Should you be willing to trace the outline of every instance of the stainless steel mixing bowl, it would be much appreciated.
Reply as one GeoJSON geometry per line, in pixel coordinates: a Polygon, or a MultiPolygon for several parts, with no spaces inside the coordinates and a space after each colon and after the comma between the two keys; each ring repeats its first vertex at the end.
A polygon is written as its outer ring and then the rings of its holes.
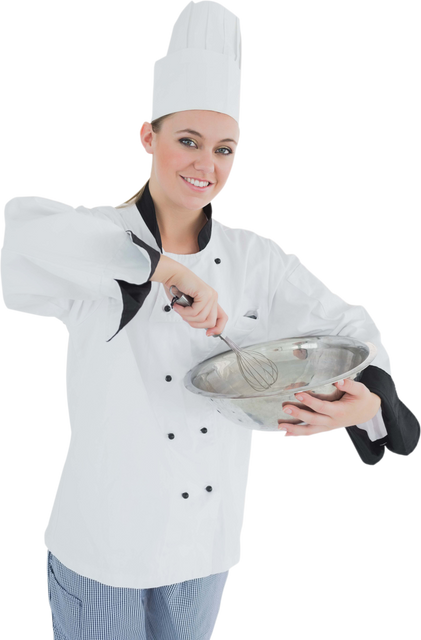
{"type": "Polygon", "coordinates": [[[229,350],[208,359],[197,365],[186,374],[184,380],[185,387],[192,392],[206,397],[217,406],[217,410],[229,420],[246,428],[264,431],[278,431],[278,421],[295,424],[308,424],[284,413],[283,408],[286,404],[292,404],[300,408],[311,411],[309,407],[298,401],[294,394],[300,391],[304,391],[315,397],[329,401],[339,400],[344,393],[335,387],[333,383],[341,379],[348,378],[358,381],[363,370],[372,362],[377,352],[376,346],[369,342],[362,342],[351,337],[321,335],[282,339],[251,345],[244,349],[258,351],[275,362],[279,372],[277,382],[267,390],[262,392],[254,391],[246,382],[240,372],[234,351],[229,350]]]}

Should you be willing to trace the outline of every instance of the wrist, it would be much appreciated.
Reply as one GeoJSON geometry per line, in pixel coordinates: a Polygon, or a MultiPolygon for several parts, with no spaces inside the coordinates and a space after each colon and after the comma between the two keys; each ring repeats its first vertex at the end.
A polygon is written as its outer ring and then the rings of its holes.
{"type": "Polygon", "coordinates": [[[371,394],[374,410],[373,418],[377,413],[378,411],[381,406],[381,397],[376,394],[372,392],[370,392],[371,394]]]}
{"type": "Polygon", "coordinates": [[[150,280],[166,284],[170,282],[171,285],[174,277],[182,271],[185,267],[176,261],[164,255],[161,255],[157,266],[150,280]]]}

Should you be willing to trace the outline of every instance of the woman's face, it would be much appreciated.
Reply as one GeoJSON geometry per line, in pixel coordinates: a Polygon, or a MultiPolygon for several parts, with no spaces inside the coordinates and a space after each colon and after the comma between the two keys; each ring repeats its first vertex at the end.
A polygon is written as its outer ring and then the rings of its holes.
{"type": "Polygon", "coordinates": [[[151,181],[163,196],[182,207],[192,210],[200,209],[213,199],[224,186],[232,167],[239,136],[238,123],[229,115],[214,111],[196,110],[189,110],[175,113],[164,120],[160,132],[155,135],[150,123],[144,123],[141,130],[141,141],[147,152],[153,154],[151,181]],[[192,178],[201,181],[210,181],[210,185],[204,188],[193,187],[183,178],[192,178]]]}

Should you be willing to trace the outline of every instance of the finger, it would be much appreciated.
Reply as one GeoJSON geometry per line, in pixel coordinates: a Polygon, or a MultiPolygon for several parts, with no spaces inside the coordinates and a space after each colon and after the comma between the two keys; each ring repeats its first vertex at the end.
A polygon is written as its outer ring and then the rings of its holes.
{"type": "Polygon", "coordinates": [[[324,425],[296,425],[288,423],[280,423],[278,426],[279,429],[284,428],[286,429],[285,437],[290,436],[312,435],[318,433],[329,431],[331,427],[324,425]]]}
{"type": "Polygon", "coordinates": [[[173,308],[182,318],[189,321],[193,321],[198,314],[198,308],[199,302],[193,302],[192,305],[187,305],[185,306],[175,302],[173,308]]]}
{"type": "Polygon", "coordinates": [[[190,305],[185,307],[176,303],[174,304],[174,308],[184,320],[190,324],[194,328],[207,328],[211,322],[209,319],[209,315],[213,307],[213,303],[211,298],[206,305],[202,308],[200,312],[197,311],[197,307],[198,303],[193,303],[190,307],[190,305]]]}
{"type": "Polygon", "coordinates": [[[366,388],[364,384],[356,381],[349,378],[345,378],[334,383],[338,390],[348,393],[351,395],[359,396],[363,394],[366,388]],[[342,382],[344,384],[339,384],[342,382]]]}
{"type": "Polygon", "coordinates": [[[324,415],[330,417],[334,416],[335,408],[330,401],[322,400],[311,395],[305,392],[300,392],[294,395],[297,400],[307,405],[316,412],[324,415]]]}
{"type": "Polygon", "coordinates": [[[297,418],[311,425],[321,425],[326,424],[327,421],[331,420],[331,417],[327,415],[309,411],[304,410],[299,408],[294,405],[287,404],[283,407],[283,411],[288,414],[293,418],[297,418]]]}
{"type": "Polygon", "coordinates": [[[219,315],[216,322],[215,326],[211,329],[212,335],[218,335],[222,333],[226,325],[228,320],[228,316],[223,312],[221,312],[225,315],[219,315]]]}
{"type": "Polygon", "coordinates": [[[281,433],[282,437],[286,440],[293,440],[299,438],[309,438],[313,436],[312,430],[318,427],[312,427],[309,425],[298,425],[286,423],[281,423],[278,427],[281,433]],[[298,430],[297,427],[301,427],[298,430]]]}

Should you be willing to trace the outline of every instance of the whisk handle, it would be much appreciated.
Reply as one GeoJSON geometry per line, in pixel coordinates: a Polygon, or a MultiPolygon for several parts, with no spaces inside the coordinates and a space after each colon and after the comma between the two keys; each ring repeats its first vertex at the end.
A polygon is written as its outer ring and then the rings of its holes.
{"type": "Polygon", "coordinates": [[[173,298],[171,302],[172,309],[175,302],[176,302],[182,306],[192,306],[194,299],[190,296],[180,291],[175,285],[171,285],[169,289],[171,294],[172,294],[173,298]]]}
{"type": "MultiPolygon", "coordinates": [[[[169,289],[171,294],[173,297],[171,303],[171,307],[172,309],[175,302],[176,302],[182,306],[192,306],[194,299],[189,295],[179,290],[175,285],[171,285],[169,289]]],[[[220,334],[214,334],[210,337],[220,337],[224,340],[220,334]]],[[[207,331],[207,328],[204,329],[207,331]]]]}

